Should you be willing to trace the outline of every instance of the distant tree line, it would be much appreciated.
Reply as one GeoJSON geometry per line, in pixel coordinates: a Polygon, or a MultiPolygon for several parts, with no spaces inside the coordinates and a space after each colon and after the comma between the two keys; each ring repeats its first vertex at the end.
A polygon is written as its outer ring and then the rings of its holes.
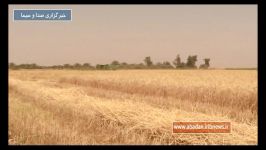
{"type": "Polygon", "coordinates": [[[203,59],[205,64],[201,64],[198,68],[196,65],[197,59],[197,55],[189,56],[188,57],[186,62],[182,62],[180,57],[178,54],[172,63],[172,64],[168,61],[153,63],[150,56],[144,58],[144,63],[133,64],[129,64],[125,62],[120,62],[116,60],[113,61],[109,64],[97,64],[94,66],[89,63],[79,64],[81,63],[76,63],[72,65],[70,64],[59,65],[47,66],[40,66],[34,63],[30,64],[20,64],[18,65],[14,63],[9,63],[9,68],[12,69],[68,69],[89,70],[107,70],[128,69],[198,69],[196,68],[203,69],[208,69],[210,66],[210,59],[208,58],[203,59]]]}

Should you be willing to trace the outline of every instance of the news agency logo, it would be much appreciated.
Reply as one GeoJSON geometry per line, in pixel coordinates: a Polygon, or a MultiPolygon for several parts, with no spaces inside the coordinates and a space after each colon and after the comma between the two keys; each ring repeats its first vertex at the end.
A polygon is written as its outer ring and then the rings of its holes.
{"type": "Polygon", "coordinates": [[[72,10],[70,9],[14,9],[13,12],[13,20],[16,21],[72,21],[72,10]]]}
{"type": "Polygon", "coordinates": [[[205,122],[173,122],[173,133],[230,133],[231,131],[231,123],[229,122],[212,122],[209,121],[205,122]]]}

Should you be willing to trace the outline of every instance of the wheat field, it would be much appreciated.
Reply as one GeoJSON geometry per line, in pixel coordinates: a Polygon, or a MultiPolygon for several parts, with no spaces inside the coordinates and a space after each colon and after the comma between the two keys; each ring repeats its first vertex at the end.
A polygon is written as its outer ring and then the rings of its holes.
{"type": "Polygon", "coordinates": [[[257,70],[117,70],[113,71],[93,70],[89,71],[67,70],[9,70],[9,105],[8,109],[9,119],[9,144],[43,144],[100,145],[104,144],[111,145],[136,145],[134,144],[175,145],[257,145],[257,70]],[[193,134],[184,134],[172,133],[172,123],[175,121],[230,121],[232,128],[231,133],[193,134]]]}

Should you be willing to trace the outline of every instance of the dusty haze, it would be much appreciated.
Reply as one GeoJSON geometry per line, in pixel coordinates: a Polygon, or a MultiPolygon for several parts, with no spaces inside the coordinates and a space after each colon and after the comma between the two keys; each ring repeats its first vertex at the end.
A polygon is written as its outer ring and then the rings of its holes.
{"type": "Polygon", "coordinates": [[[166,60],[172,62],[177,53],[181,55],[182,61],[186,61],[187,56],[197,54],[198,58],[197,66],[203,62],[203,57],[211,58],[211,67],[257,67],[257,5],[150,5],[41,5],[9,5],[9,62],[19,63],[36,63],[40,65],[52,65],[80,63],[88,62],[94,65],[98,63],[109,63],[113,60],[117,60],[122,62],[135,63],[143,62],[144,56],[150,56],[154,62],[162,61],[166,60]],[[13,21],[13,8],[21,9],[32,8],[68,8],[72,9],[73,20],[70,22],[53,22],[13,21]]]}

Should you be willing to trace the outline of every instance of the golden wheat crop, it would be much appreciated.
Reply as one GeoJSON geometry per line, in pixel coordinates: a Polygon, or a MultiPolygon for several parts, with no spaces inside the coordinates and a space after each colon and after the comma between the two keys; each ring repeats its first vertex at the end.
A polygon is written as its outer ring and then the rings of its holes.
{"type": "Polygon", "coordinates": [[[187,144],[192,145],[197,144],[204,145],[209,144],[213,145],[242,144],[257,144],[257,70],[127,70],[105,71],[85,71],[63,70],[9,70],[9,144],[130,144],[174,144],[178,145],[187,144]],[[182,134],[172,133],[172,125],[173,121],[230,121],[232,126],[232,133],[222,134],[182,134]]]}

